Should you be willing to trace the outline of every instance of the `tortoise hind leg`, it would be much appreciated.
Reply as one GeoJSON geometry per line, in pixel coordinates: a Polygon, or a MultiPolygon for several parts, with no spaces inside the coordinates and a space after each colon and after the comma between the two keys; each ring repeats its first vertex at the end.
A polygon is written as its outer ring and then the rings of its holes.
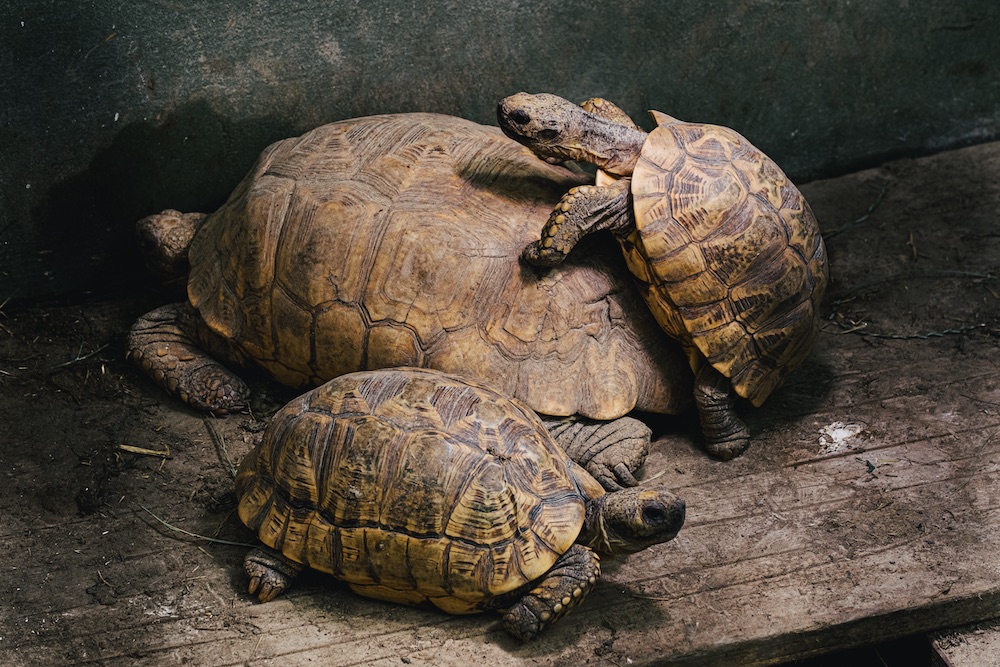
{"type": "Polygon", "coordinates": [[[139,318],[128,334],[128,355],[149,375],[168,392],[197,409],[223,414],[241,410],[246,406],[250,391],[241,379],[211,356],[212,353],[228,357],[236,354],[226,342],[210,331],[190,304],[179,303],[160,307],[139,318]]]}
{"type": "Polygon", "coordinates": [[[634,475],[644,463],[649,450],[651,431],[645,423],[631,417],[625,417],[605,422],[576,417],[566,418],[543,418],[544,422],[551,435],[572,460],[585,469],[608,491],[616,491],[626,487],[637,486],[638,482],[634,475]]]}
{"type": "Polygon", "coordinates": [[[723,460],[728,460],[741,455],[750,445],[749,430],[745,423],[736,415],[729,380],[710,365],[706,363],[696,372],[694,394],[695,402],[698,409],[703,433],[709,453],[723,460]]]}
{"type": "Polygon", "coordinates": [[[528,592],[511,606],[503,616],[504,627],[513,635],[523,641],[530,641],[541,631],[558,620],[581,602],[592,589],[600,575],[600,559],[594,551],[582,545],[573,544],[556,562],[546,575],[528,592]]]}
{"type": "Polygon", "coordinates": [[[249,552],[244,560],[244,568],[249,577],[248,592],[253,595],[257,595],[261,602],[269,602],[286,590],[294,579],[303,568],[302,564],[291,560],[274,550],[264,547],[260,547],[249,552]]]}

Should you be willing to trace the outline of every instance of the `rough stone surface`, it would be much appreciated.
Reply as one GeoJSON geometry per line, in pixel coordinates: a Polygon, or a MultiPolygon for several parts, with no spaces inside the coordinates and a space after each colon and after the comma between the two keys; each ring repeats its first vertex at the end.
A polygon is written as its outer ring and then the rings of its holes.
{"type": "Polygon", "coordinates": [[[432,110],[492,123],[496,101],[518,90],[553,92],[574,100],[600,94],[620,103],[638,119],[651,106],[684,119],[726,124],[737,128],[798,179],[834,173],[890,155],[930,151],[997,136],[1000,126],[1000,5],[990,0],[965,0],[949,3],[728,0],[710,4],[688,1],[486,3],[466,1],[253,0],[238,5],[187,0],[78,3],[0,0],[0,300],[117,289],[140,276],[130,230],[134,220],[161,209],[210,210],[224,199],[266,144],[333,120],[382,112],[432,110]]]}

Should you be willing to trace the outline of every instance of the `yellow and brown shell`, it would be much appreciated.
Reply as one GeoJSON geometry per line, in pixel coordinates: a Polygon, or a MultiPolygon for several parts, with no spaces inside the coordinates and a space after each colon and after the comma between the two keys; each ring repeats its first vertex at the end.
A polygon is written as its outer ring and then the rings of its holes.
{"type": "Polygon", "coordinates": [[[564,191],[583,182],[581,174],[544,162],[496,129],[451,116],[403,113],[335,122],[268,147],[225,205],[208,218],[190,246],[189,298],[207,324],[280,382],[295,387],[313,385],[358,370],[398,366],[427,367],[487,380],[540,413],[612,419],[636,409],[675,414],[689,403],[690,380],[683,355],[651,321],[613,249],[599,245],[540,277],[522,266],[517,258],[564,191]]]}
{"type": "Polygon", "coordinates": [[[604,494],[600,485],[572,463],[554,443],[533,412],[483,386],[437,372],[419,369],[393,369],[344,375],[297,398],[275,415],[262,442],[241,464],[236,481],[240,518],[264,543],[289,558],[339,578],[361,595],[412,604],[428,601],[449,613],[470,613],[483,609],[490,600],[543,576],[577,538],[584,520],[584,498],[604,494]]]}
{"type": "Polygon", "coordinates": [[[681,122],[653,111],[657,125],[644,144],[633,174],[632,190],[637,230],[623,242],[628,266],[645,285],[644,296],[660,325],[687,345],[694,366],[702,356],[729,379],[737,393],[759,406],[791,370],[800,364],[810,351],[818,331],[818,309],[828,278],[826,251],[814,216],[806,200],[775,163],[734,130],[719,126],[681,122]]]}

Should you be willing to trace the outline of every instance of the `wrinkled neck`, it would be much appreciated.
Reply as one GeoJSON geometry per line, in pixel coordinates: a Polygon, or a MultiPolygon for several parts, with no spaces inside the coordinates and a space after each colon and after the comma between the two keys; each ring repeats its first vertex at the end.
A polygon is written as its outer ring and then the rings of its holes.
{"type": "Polygon", "coordinates": [[[572,159],[590,162],[609,173],[620,176],[631,175],[638,160],[641,148],[647,137],[645,132],[586,113],[586,121],[578,126],[579,138],[570,149],[580,148],[580,154],[571,156],[572,159]]]}
{"type": "Polygon", "coordinates": [[[604,509],[607,499],[607,494],[596,498],[592,498],[587,502],[584,523],[579,537],[578,542],[593,549],[602,555],[613,556],[622,552],[614,547],[614,540],[610,534],[604,518],[605,513],[604,509]]]}

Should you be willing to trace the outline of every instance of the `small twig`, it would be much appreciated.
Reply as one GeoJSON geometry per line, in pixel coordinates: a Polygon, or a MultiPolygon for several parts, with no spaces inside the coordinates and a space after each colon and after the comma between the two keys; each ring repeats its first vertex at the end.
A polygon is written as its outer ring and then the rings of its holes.
{"type": "Polygon", "coordinates": [[[258,650],[264,636],[263,634],[258,636],[258,639],[255,645],[246,661],[246,664],[249,664],[256,654],[258,650]]]}
{"type": "Polygon", "coordinates": [[[909,271],[892,274],[855,286],[846,292],[842,297],[831,304],[834,308],[848,301],[851,296],[859,292],[899,280],[910,279],[910,280],[919,279],[948,278],[954,277],[965,278],[972,278],[987,281],[997,280],[997,276],[984,273],[956,270],[941,269],[921,273],[909,271]]]}
{"type": "MultiPolygon", "coordinates": [[[[962,326],[933,331],[928,331],[910,334],[879,333],[868,329],[868,322],[854,320],[847,322],[837,321],[843,317],[838,311],[839,306],[852,301],[857,293],[900,280],[947,278],[970,278],[982,281],[996,281],[998,276],[984,273],[956,270],[941,269],[927,272],[904,272],[888,275],[856,286],[845,292],[841,298],[831,303],[832,311],[827,319],[843,330],[839,331],[829,331],[824,328],[825,332],[839,335],[851,333],[876,338],[903,340],[926,339],[966,333],[973,330],[986,327],[986,323],[964,323],[962,326]]],[[[961,321],[951,317],[955,321],[961,321]]]]}
{"type": "Polygon", "coordinates": [[[168,445],[164,450],[153,450],[135,446],[124,444],[119,445],[119,450],[141,455],[169,458],[171,455],[168,445]]]}
{"type": "Polygon", "coordinates": [[[653,475],[643,479],[639,484],[647,484],[659,478],[666,474],[666,470],[661,470],[661,471],[653,475]]]}
{"type": "Polygon", "coordinates": [[[167,522],[159,517],[144,506],[140,504],[139,507],[160,523],[170,530],[176,532],[201,540],[214,543],[232,546],[238,546],[250,548],[254,548],[258,545],[244,543],[213,538],[188,531],[173,525],[167,522]]]}
{"type": "MultiPolygon", "coordinates": [[[[3,311],[4,307],[8,304],[11,299],[13,295],[12,294],[7,297],[4,300],[0,305],[0,316],[6,317],[6,315],[3,311]]],[[[6,326],[2,323],[0,323],[0,328],[9,335],[13,336],[13,332],[6,326]]]]}
{"type": "Polygon", "coordinates": [[[206,416],[203,420],[215,446],[218,458],[231,478],[236,479],[237,468],[228,455],[226,450],[223,436],[212,419],[206,416]]]}
{"type": "Polygon", "coordinates": [[[828,331],[823,328],[824,332],[830,333],[836,335],[841,335],[859,332],[860,330],[864,329],[868,326],[868,322],[860,322],[849,328],[844,329],[839,331],[828,331]]]}
{"type": "Polygon", "coordinates": [[[113,586],[111,585],[103,575],[99,569],[98,568],[97,573],[101,581],[110,589],[114,590],[113,586]]]}
{"type": "Polygon", "coordinates": [[[855,334],[875,338],[901,340],[924,340],[952,335],[965,334],[972,330],[985,327],[985,323],[977,324],[969,324],[961,327],[932,331],[928,331],[910,334],[899,334],[883,333],[867,330],[868,322],[862,322],[840,331],[825,331],[834,335],[855,334]]]}
{"type": "Polygon", "coordinates": [[[75,358],[65,362],[52,366],[51,370],[54,370],[72,365],[73,364],[78,363],[96,355],[108,347],[110,343],[106,343],[91,352],[86,354],[82,354],[82,343],[80,350],[75,358]]]}
{"type": "Polygon", "coordinates": [[[863,331],[858,334],[879,338],[902,340],[924,340],[952,335],[961,335],[978,328],[982,328],[986,326],[985,324],[970,324],[956,328],[951,328],[934,331],[929,331],[911,334],[891,334],[863,331]]]}
{"type": "Polygon", "coordinates": [[[892,181],[887,181],[872,204],[867,209],[865,213],[855,220],[829,232],[824,232],[822,235],[825,241],[831,239],[867,221],[880,204],[893,183],[892,181]]]}

